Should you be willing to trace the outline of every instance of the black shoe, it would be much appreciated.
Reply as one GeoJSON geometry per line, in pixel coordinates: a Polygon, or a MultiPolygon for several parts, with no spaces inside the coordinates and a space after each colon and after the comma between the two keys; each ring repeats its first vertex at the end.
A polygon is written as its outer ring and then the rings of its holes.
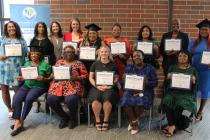
{"type": "Polygon", "coordinates": [[[11,125],[10,128],[11,129],[13,130],[15,125],[11,125]]]}
{"type": "Polygon", "coordinates": [[[76,127],[76,120],[70,120],[68,124],[69,129],[72,129],[76,127]]]}
{"type": "Polygon", "coordinates": [[[59,126],[60,129],[62,129],[68,126],[68,120],[61,119],[59,126]]]}
{"type": "Polygon", "coordinates": [[[19,134],[21,132],[25,130],[23,126],[21,126],[17,128],[11,132],[11,136],[15,136],[19,134]]]}

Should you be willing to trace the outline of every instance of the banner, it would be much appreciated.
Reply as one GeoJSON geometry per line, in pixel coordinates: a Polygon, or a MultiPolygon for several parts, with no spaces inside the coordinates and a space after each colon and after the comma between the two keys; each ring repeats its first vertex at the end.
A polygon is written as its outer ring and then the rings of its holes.
{"type": "Polygon", "coordinates": [[[33,38],[34,34],[34,30],[36,23],[41,21],[46,23],[46,24],[49,28],[50,24],[50,13],[49,6],[45,5],[21,5],[11,4],[10,7],[10,16],[11,20],[12,20],[18,23],[22,31],[24,39],[28,42],[26,43],[29,44],[31,39],[33,38]]]}

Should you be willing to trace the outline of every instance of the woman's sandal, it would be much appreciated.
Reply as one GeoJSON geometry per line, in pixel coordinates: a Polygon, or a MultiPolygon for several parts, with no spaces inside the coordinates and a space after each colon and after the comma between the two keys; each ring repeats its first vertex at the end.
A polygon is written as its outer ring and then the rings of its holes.
{"type": "Polygon", "coordinates": [[[203,112],[198,112],[196,116],[196,121],[201,121],[203,117],[203,112]]]}
{"type": "Polygon", "coordinates": [[[168,137],[172,137],[176,132],[176,127],[174,125],[175,128],[171,130],[170,127],[170,125],[166,134],[165,132],[165,136],[168,137]]]}
{"type": "Polygon", "coordinates": [[[102,125],[102,131],[107,131],[109,128],[109,122],[104,121],[102,125]]]}
{"type": "Polygon", "coordinates": [[[161,129],[164,134],[167,134],[168,133],[169,125],[166,126],[161,129]]]}
{"type": "Polygon", "coordinates": [[[102,123],[100,122],[96,122],[95,126],[97,131],[102,131],[102,123]]]}

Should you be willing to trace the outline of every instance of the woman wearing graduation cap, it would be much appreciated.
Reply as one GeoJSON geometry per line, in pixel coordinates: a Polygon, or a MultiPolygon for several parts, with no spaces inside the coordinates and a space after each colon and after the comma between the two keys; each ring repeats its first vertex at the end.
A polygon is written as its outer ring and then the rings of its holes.
{"type": "Polygon", "coordinates": [[[32,103],[40,96],[48,90],[48,84],[51,79],[50,75],[52,70],[51,71],[51,66],[46,62],[43,59],[43,49],[38,46],[30,46],[30,51],[28,55],[29,60],[25,62],[23,66],[26,67],[37,67],[38,73],[38,77],[35,79],[28,80],[24,80],[24,76],[17,76],[17,80],[24,81],[24,84],[20,87],[15,96],[14,99],[13,107],[14,107],[13,117],[15,120],[15,124],[11,126],[12,131],[10,135],[14,136],[18,134],[24,130],[23,124],[32,107],[32,103]],[[22,106],[24,101],[24,105],[22,109],[22,106]]]}
{"type": "Polygon", "coordinates": [[[193,57],[193,65],[196,69],[198,72],[199,79],[199,83],[198,90],[200,94],[201,92],[201,100],[199,109],[197,113],[196,119],[198,120],[202,120],[203,114],[203,110],[207,100],[209,98],[210,92],[210,64],[203,64],[201,63],[202,53],[205,51],[210,51],[210,34],[209,36],[210,30],[210,21],[207,19],[205,19],[195,26],[198,28],[199,28],[199,34],[197,39],[190,42],[189,48],[188,48],[191,53],[192,53],[193,57]]]}
{"type": "MultiPolygon", "coordinates": [[[[105,45],[105,44],[99,36],[98,30],[99,31],[103,28],[101,28],[97,25],[94,23],[92,23],[84,27],[89,30],[88,31],[84,39],[80,45],[80,47],[92,47],[96,48],[96,56],[98,53],[98,51],[101,46],[105,45]]],[[[82,61],[84,64],[88,72],[90,71],[90,68],[94,61],[92,60],[82,60],[82,61]]],[[[85,85],[86,89],[85,91],[89,92],[88,91],[90,87],[90,85],[89,81],[87,81],[86,86],[85,85]]]]}

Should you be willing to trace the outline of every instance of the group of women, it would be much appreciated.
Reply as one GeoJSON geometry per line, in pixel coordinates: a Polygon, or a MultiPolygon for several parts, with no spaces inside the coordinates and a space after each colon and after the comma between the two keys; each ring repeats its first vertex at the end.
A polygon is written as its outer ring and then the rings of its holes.
{"type": "Polygon", "coordinates": [[[161,105],[166,114],[169,123],[162,129],[166,136],[172,136],[177,128],[177,121],[180,119],[176,112],[180,112],[187,110],[196,115],[196,120],[202,120],[203,114],[203,109],[209,94],[210,90],[210,64],[205,65],[201,64],[201,59],[203,51],[210,51],[210,40],[209,34],[210,22],[207,18],[198,24],[199,32],[198,39],[189,43],[189,39],[187,34],[180,31],[180,20],[173,20],[172,31],[164,34],[161,40],[160,46],[153,36],[151,28],[147,25],[141,27],[138,34],[137,40],[131,48],[128,38],[121,36],[122,29],[121,25],[117,23],[112,26],[112,37],[102,39],[99,35],[100,27],[93,23],[84,27],[88,30],[85,35],[81,30],[81,25],[79,19],[75,18],[70,22],[70,32],[62,33],[61,25],[57,22],[52,22],[50,28],[50,34],[48,37],[47,27],[45,23],[41,22],[37,23],[34,30],[34,36],[31,40],[29,50],[21,34],[21,30],[18,24],[12,20],[4,25],[4,34],[0,39],[0,82],[3,100],[9,111],[9,117],[15,119],[15,123],[11,127],[12,131],[10,135],[15,136],[24,130],[24,121],[32,107],[32,103],[41,95],[48,91],[47,102],[52,109],[59,115],[61,119],[59,127],[61,129],[67,126],[71,129],[76,126],[76,112],[81,98],[87,97],[87,101],[91,103],[92,108],[95,119],[96,130],[101,131],[105,131],[109,129],[109,119],[113,107],[119,102],[128,116],[130,121],[127,129],[133,134],[138,133],[140,124],[139,118],[145,109],[149,109],[153,106],[154,90],[158,83],[156,71],[160,67],[158,59],[161,54],[163,58],[162,65],[165,77],[164,88],[164,94],[161,105]],[[190,90],[172,89],[170,85],[173,73],[181,73],[191,75],[191,79],[192,85],[190,90]],[[143,90],[124,89],[126,75],[144,76],[144,81],[143,90]],[[61,66],[70,67],[70,79],[66,80],[55,80],[53,75],[52,66],[61,66]],[[103,85],[97,84],[96,77],[97,72],[113,72],[113,85],[103,85]],[[96,60],[78,60],[81,47],[93,47],[96,51],[96,60]],[[4,47],[9,44],[20,44],[22,51],[22,56],[6,56],[4,47]],[[25,79],[21,74],[21,67],[37,67],[38,75],[35,79],[25,79]],[[181,47],[180,51],[169,50],[165,52],[165,43],[166,39],[181,39],[181,47]],[[124,42],[125,44],[126,53],[112,54],[111,47],[111,43],[124,42]],[[152,43],[152,54],[146,54],[141,50],[138,49],[138,42],[148,42],[152,43]],[[196,94],[198,90],[201,94],[201,104],[197,113],[196,100],[196,94]],[[12,105],[9,91],[10,86],[13,88],[15,93],[12,105]],[[68,114],[62,109],[61,102],[65,103],[69,110],[68,114]],[[64,42],[71,42],[76,43],[77,47],[70,45],[64,46],[64,42]],[[103,111],[103,119],[99,114],[103,111]]]}

